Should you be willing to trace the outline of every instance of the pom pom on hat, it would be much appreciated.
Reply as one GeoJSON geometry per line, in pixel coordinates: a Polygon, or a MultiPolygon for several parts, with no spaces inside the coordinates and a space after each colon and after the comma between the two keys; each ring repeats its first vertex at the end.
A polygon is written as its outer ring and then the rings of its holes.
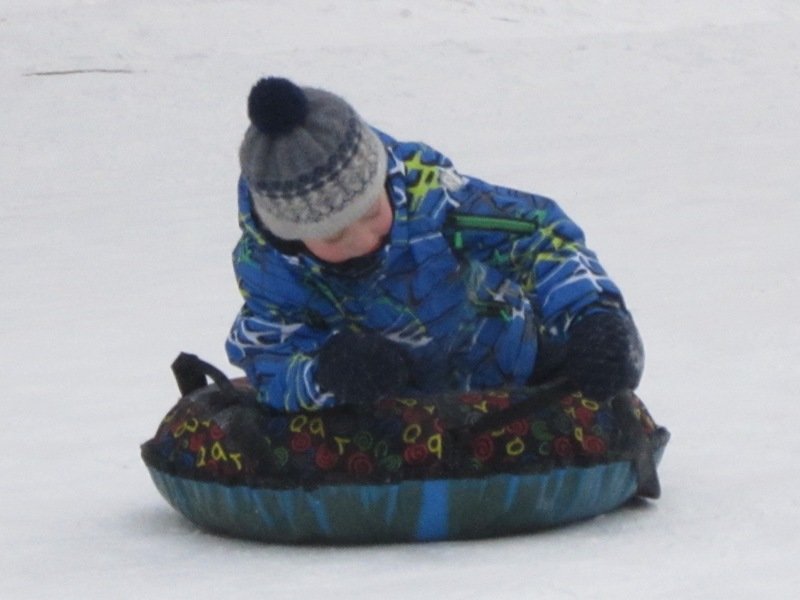
{"type": "Polygon", "coordinates": [[[248,115],[253,125],[266,135],[272,135],[276,136],[290,132],[295,128],[303,124],[308,113],[308,101],[303,90],[292,82],[284,78],[270,77],[258,81],[256,85],[252,88],[248,100],[248,115]]]}

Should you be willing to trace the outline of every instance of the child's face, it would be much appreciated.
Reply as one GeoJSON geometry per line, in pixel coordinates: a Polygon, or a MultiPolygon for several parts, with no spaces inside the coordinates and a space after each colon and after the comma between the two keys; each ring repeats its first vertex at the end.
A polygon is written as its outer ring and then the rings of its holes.
{"type": "Polygon", "coordinates": [[[322,260],[333,263],[338,263],[369,254],[379,248],[391,228],[393,215],[386,191],[382,190],[377,200],[362,217],[331,237],[320,239],[303,239],[302,241],[311,253],[322,260]]]}

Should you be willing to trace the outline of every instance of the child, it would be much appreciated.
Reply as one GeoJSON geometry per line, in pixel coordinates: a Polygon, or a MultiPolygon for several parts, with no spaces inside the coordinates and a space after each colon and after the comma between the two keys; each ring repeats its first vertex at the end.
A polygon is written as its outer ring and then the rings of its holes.
{"type": "Polygon", "coordinates": [[[367,407],[381,395],[412,390],[428,392],[524,386],[557,377],[569,379],[588,396],[602,401],[639,384],[644,358],[639,336],[618,289],[584,243],[582,232],[551,199],[494,185],[458,173],[447,158],[424,144],[399,142],[369,127],[343,99],[323,90],[299,87],[284,78],[260,79],[247,99],[250,124],[240,149],[239,218],[243,233],[234,253],[234,266],[244,303],[225,345],[231,362],[243,368],[265,404],[287,411],[351,404],[367,407]]]}

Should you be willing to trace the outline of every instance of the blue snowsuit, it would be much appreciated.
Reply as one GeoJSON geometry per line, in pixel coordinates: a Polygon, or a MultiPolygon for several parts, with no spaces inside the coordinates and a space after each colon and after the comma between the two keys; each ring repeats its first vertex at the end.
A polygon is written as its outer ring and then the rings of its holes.
{"type": "Polygon", "coordinates": [[[286,411],[334,406],[337,398],[315,384],[316,354],[328,338],[343,329],[376,333],[403,345],[410,353],[412,386],[424,391],[480,389],[526,384],[532,375],[537,356],[537,338],[542,335],[564,340],[575,317],[599,310],[626,312],[620,293],[590,250],[586,248],[582,231],[549,198],[500,187],[458,173],[447,158],[424,144],[399,142],[378,132],[388,151],[387,191],[395,214],[388,241],[363,269],[343,269],[321,261],[308,252],[286,252],[257,222],[246,182],[239,182],[239,218],[243,234],[233,254],[234,267],[244,304],[231,329],[225,348],[232,363],[243,368],[264,403],[286,411]]]}

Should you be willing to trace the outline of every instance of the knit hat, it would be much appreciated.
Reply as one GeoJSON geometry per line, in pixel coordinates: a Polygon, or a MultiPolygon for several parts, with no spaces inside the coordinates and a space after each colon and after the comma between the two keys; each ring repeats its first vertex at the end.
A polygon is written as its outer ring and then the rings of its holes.
{"type": "Polygon", "coordinates": [[[248,100],[248,113],[251,123],[246,132],[240,150],[241,173],[251,192],[255,212],[265,227],[278,237],[289,240],[329,237],[340,231],[363,215],[379,196],[386,177],[387,155],[382,143],[373,131],[342,98],[323,90],[298,86],[286,79],[272,77],[258,81],[251,91],[248,100]]]}

